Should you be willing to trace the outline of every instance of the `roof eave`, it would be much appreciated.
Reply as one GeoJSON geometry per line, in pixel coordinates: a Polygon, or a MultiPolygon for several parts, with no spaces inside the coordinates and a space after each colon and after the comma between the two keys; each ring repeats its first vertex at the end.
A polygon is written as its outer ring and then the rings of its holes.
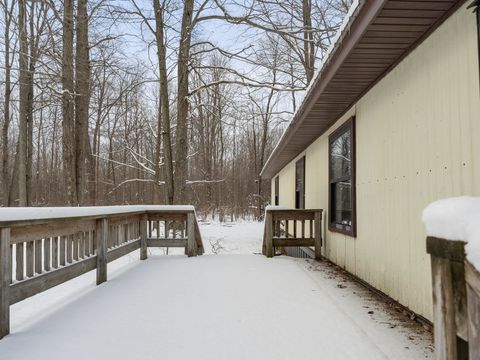
{"type": "Polygon", "coordinates": [[[261,171],[260,176],[267,179],[271,178],[281,169],[271,165],[274,160],[293,135],[296,129],[301,126],[303,118],[312,108],[322,92],[325,85],[329,82],[345,59],[360,39],[370,23],[374,20],[376,16],[387,0],[378,0],[366,1],[362,0],[352,6],[351,10],[345,19],[337,39],[332,45],[325,60],[322,64],[312,83],[307,90],[307,92],[300,106],[294,115],[292,120],[274,149],[270,155],[261,171]]]}

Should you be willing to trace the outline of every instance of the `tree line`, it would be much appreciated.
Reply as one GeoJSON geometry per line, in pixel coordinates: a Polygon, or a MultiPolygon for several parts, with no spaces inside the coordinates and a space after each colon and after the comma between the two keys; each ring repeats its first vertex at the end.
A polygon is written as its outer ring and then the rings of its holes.
{"type": "Polygon", "coordinates": [[[224,216],[260,216],[270,196],[269,185],[259,178],[260,171],[288,122],[331,42],[350,4],[351,0],[122,0],[0,0],[1,22],[0,102],[2,109],[1,125],[0,202],[2,206],[69,206],[125,204],[193,204],[201,211],[224,216]]]}

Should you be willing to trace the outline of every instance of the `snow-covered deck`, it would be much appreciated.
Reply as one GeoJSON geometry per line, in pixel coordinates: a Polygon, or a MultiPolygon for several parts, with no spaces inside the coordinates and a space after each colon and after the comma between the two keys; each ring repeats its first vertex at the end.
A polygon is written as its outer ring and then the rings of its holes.
{"type": "Polygon", "coordinates": [[[68,359],[256,359],[424,359],[432,356],[430,334],[404,318],[396,316],[366,290],[349,281],[328,264],[285,257],[267,258],[253,253],[260,250],[262,224],[243,223],[226,226],[218,224],[201,225],[206,251],[210,250],[209,242],[217,253],[194,258],[177,255],[171,256],[151,255],[145,262],[136,261],[139,255],[134,253],[126,260],[117,260],[109,270],[109,281],[96,288],[94,281],[95,273],[90,273],[12,306],[12,333],[0,342],[0,359],[68,359]]]}

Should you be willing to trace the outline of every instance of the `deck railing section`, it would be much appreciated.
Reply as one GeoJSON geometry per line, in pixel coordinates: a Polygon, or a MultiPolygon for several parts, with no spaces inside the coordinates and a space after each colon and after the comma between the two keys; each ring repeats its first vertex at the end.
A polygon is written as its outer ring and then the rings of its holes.
{"type": "Polygon", "coordinates": [[[266,208],[265,217],[265,226],[263,242],[262,253],[268,257],[273,257],[275,254],[275,248],[286,247],[314,247],[315,251],[315,258],[321,259],[322,233],[322,209],[290,209],[282,207],[270,206],[266,208]]]}
{"type": "Polygon", "coordinates": [[[186,255],[193,254],[200,255],[204,253],[204,250],[202,242],[192,241],[189,244],[189,233],[196,239],[201,239],[198,224],[195,218],[194,214],[174,213],[157,213],[157,214],[148,214],[148,230],[147,247],[161,247],[165,248],[178,247],[184,247],[186,255]]]}
{"type": "Polygon", "coordinates": [[[451,241],[428,236],[427,241],[427,251],[431,256],[433,303],[435,347],[436,359],[441,360],[466,359],[480,359],[480,272],[465,258],[464,241],[451,241]]]}
{"type": "Polygon", "coordinates": [[[140,259],[147,259],[147,247],[184,247],[188,256],[203,255],[203,246],[193,206],[192,207],[161,207],[161,211],[150,208],[144,211],[137,207],[131,212],[112,213],[70,217],[0,221],[0,339],[9,333],[9,306],[95,269],[97,270],[97,286],[107,280],[107,264],[140,248],[140,259]],[[156,225],[160,231],[160,221],[167,230],[154,232],[152,238],[152,230],[156,225]]]}

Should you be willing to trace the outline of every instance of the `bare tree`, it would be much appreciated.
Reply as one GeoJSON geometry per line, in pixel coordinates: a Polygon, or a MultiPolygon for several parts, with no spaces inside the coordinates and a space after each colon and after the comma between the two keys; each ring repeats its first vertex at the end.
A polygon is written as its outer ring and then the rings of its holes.
{"type": "Polygon", "coordinates": [[[177,118],[175,170],[176,197],[175,202],[178,204],[184,204],[186,200],[187,161],[188,149],[188,136],[187,132],[189,109],[189,66],[192,31],[192,21],[194,5],[194,0],[185,0],[184,3],[180,37],[179,42],[179,51],[177,67],[177,118]]]}
{"type": "Polygon", "coordinates": [[[62,87],[63,119],[62,123],[63,135],[62,139],[63,149],[63,165],[66,201],[68,205],[76,205],[78,202],[76,187],[76,167],[75,162],[76,158],[75,151],[75,119],[74,114],[75,98],[73,57],[74,39],[74,16],[73,12],[74,5],[73,0],[64,0],[63,29],[63,36],[62,87]]]}
{"type": "Polygon", "coordinates": [[[2,188],[3,206],[9,206],[10,202],[10,190],[9,186],[10,182],[9,159],[9,131],[11,119],[10,102],[12,90],[11,76],[12,64],[14,59],[10,52],[11,48],[11,37],[10,30],[13,24],[14,12],[14,0],[9,4],[8,0],[1,1],[4,15],[4,39],[5,51],[4,55],[5,77],[4,101],[3,106],[4,114],[2,132],[2,150],[1,154],[2,174],[2,188]]]}
{"type": "Polygon", "coordinates": [[[87,149],[89,149],[88,127],[89,111],[90,89],[90,66],[89,53],[88,30],[87,0],[78,0],[76,23],[76,45],[75,68],[76,77],[75,80],[75,141],[76,147],[75,151],[76,155],[75,163],[76,185],[76,192],[79,204],[83,206],[86,202],[86,195],[87,163],[88,159],[87,154],[87,149]]]}
{"type": "Polygon", "coordinates": [[[19,51],[19,70],[20,74],[19,79],[19,96],[20,100],[19,107],[19,131],[17,156],[18,172],[19,206],[28,206],[27,183],[28,142],[29,110],[29,93],[28,54],[28,48],[26,16],[26,5],[24,0],[18,0],[18,24],[20,44],[19,51]]]}
{"type": "Polygon", "coordinates": [[[170,114],[170,104],[168,92],[167,59],[165,41],[165,25],[164,20],[166,3],[164,1],[161,5],[159,0],[153,0],[153,4],[156,24],[155,33],[156,38],[159,74],[159,92],[160,90],[158,117],[157,155],[156,157],[157,173],[156,182],[160,183],[160,140],[163,144],[165,185],[166,189],[165,194],[165,200],[166,204],[173,204],[174,200],[174,179],[172,153],[170,114]]]}

